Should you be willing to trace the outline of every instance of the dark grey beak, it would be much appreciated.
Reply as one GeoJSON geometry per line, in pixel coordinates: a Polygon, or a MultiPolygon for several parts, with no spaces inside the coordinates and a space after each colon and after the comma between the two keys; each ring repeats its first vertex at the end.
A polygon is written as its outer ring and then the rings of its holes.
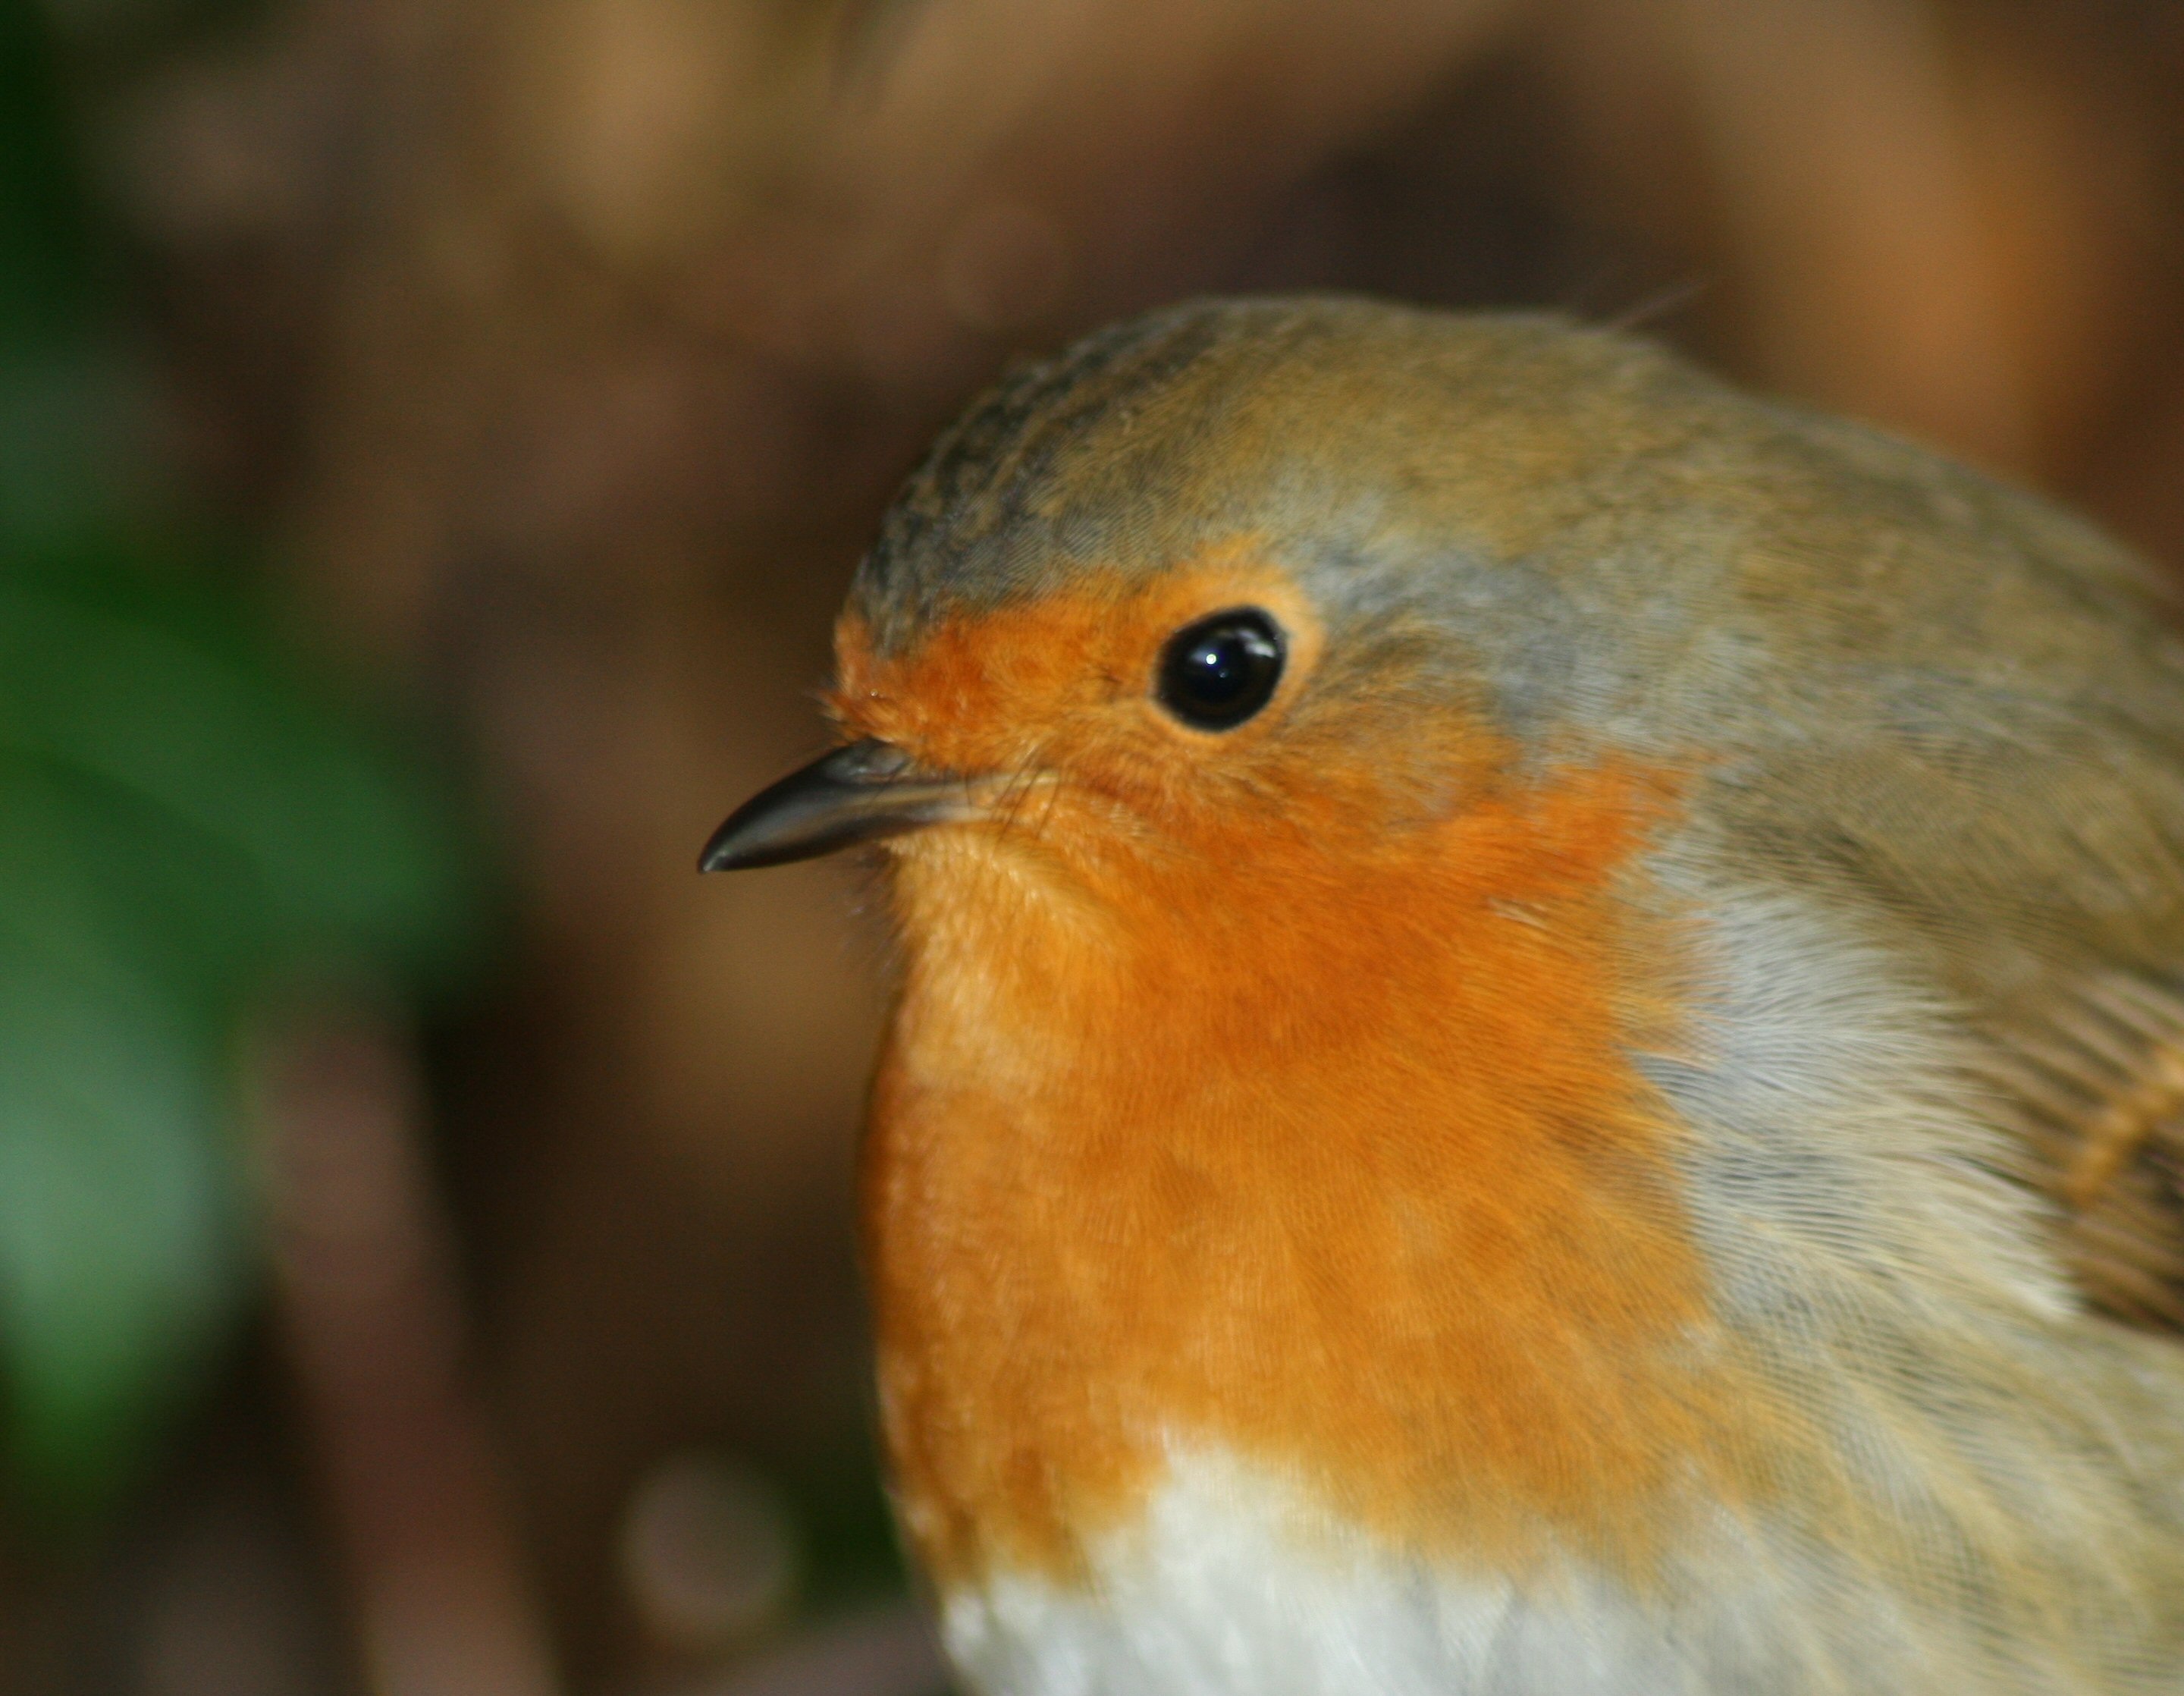
{"type": "Polygon", "coordinates": [[[901,750],[883,741],[868,739],[841,747],[769,786],[738,808],[709,840],[698,864],[700,873],[762,867],[804,860],[971,814],[976,811],[968,787],[961,780],[938,778],[918,770],[901,750]]]}

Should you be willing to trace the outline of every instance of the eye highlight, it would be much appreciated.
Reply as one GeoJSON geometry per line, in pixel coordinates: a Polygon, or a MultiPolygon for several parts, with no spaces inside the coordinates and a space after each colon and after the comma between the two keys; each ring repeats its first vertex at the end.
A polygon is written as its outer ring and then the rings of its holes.
{"type": "Polygon", "coordinates": [[[1175,718],[1195,729],[1221,731],[1234,728],[1256,714],[1273,695],[1284,667],[1286,641],[1283,630],[1270,615],[1256,607],[1223,609],[1177,631],[1163,648],[1156,678],[1156,698],[1175,718]]]}

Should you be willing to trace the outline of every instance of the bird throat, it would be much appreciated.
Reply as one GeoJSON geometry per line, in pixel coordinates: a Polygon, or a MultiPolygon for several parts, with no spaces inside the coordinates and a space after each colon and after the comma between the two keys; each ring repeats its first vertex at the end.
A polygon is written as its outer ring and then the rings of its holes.
{"type": "Polygon", "coordinates": [[[999,1570],[1081,1577],[1093,1543],[1140,1515],[1176,1456],[1204,1448],[1258,1466],[1344,1526],[1431,1556],[1505,1563],[1572,1546],[1625,1571],[1650,1565],[1669,1497],[1717,1449],[1705,1280],[1679,1197],[1671,1121],[1629,1057],[1635,1046],[1674,1040],[1654,996],[1674,926],[1632,918],[1634,860],[1669,804],[1659,782],[1604,764],[1500,789],[1338,859],[1307,831],[1117,855],[1063,877],[1041,864],[1040,835],[1071,828],[1065,806],[1013,833],[948,828],[910,844],[892,875],[905,974],[875,1092],[864,1182],[885,1433],[908,1532],[944,1587],[999,1570]]]}

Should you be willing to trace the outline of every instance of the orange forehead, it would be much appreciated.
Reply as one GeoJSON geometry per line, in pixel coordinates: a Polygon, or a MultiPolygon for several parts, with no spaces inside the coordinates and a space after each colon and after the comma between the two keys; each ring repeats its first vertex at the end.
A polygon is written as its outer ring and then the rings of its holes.
{"type": "Polygon", "coordinates": [[[837,631],[838,683],[830,703],[838,718],[855,733],[892,740],[936,769],[967,773],[1014,770],[1053,752],[1104,708],[1118,710],[1096,734],[1104,740],[1143,734],[1167,742],[1195,736],[1167,719],[1150,699],[1153,672],[1163,645],[1178,628],[1208,613],[1234,605],[1252,605],[1271,611],[1289,635],[1289,654],[1281,689],[1268,715],[1272,723],[1310,676],[1323,644],[1323,628],[1309,602],[1286,574],[1263,561],[1251,539],[1226,544],[1199,560],[1149,580],[1112,570],[1086,572],[1065,589],[985,612],[948,618],[906,655],[877,656],[861,621],[846,614],[837,631]]]}

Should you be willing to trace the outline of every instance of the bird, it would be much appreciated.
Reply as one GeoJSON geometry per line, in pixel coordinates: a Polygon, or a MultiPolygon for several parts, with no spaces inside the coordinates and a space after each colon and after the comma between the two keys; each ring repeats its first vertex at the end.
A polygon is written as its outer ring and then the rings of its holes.
{"type": "Polygon", "coordinates": [[[832,750],[738,808],[705,848],[703,870],[762,867],[866,845],[894,939],[892,1009],[873,1080],[860,1183],[882,1440],[896,1515],[957,1676],[978,1696],[2086,1696],[2184,1690],[2184,628],[2160,572],[2080,518],[1916,444],[1741,389],[1646,339],[1543,313],[1465,313],[1320,296],[1187,301],[1117,324],[1005,377],[941,437],[882,520],[837,626],[832,750]]]}

